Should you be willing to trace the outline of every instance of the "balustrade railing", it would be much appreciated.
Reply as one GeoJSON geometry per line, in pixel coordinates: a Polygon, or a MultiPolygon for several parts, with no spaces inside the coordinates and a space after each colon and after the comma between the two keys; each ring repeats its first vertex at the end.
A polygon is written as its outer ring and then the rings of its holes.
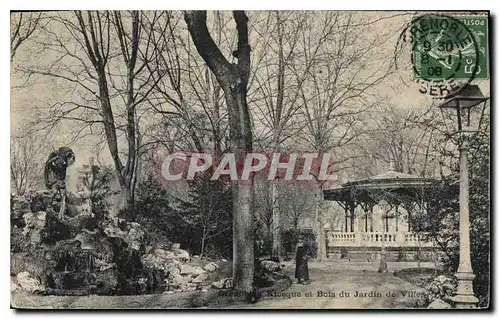
{"type": "Polygon", "coordinates": [[[398,232],[328,232],[327,237],[329,246],[349,246],[354,247],[358,246],[363,247],[419,247],[432,247],[432,242],[426,239],[425,234],[400,231],[398,232]]]}
{"type": "Polygon", "coordinates": [[[332,241],[343,243],[355,243],[356,241],[356,233],[352,232],[353,233],[337,233],[335,232],[330,234],[332,241]]]}

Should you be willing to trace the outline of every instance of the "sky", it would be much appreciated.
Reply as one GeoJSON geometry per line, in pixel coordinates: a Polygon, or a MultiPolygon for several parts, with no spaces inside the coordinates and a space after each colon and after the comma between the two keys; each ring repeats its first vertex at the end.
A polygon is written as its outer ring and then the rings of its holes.
{"type": "MultiPolygon", "coordinates": [[[[11,65],[11,135],[27,121],[35,108],[43,106],[50,100],[56,100],[62,96],[74,93],[67,89],[53,90],[51,83],[41,83],[25,88],[15,88],[23,83],[14,69],[26,62],[32,62],[33,53],[29,44],[22,44],[11,65]]],[[[437,102],[431,97],[419,92],[420,85],[412,81],[412,73],[409,60],[410,55],[408,45],[397,57],[397,69],[385,79],[381,85],[377,86],[376,94],[385,99],[387,103],[399,107],[417,109],[426,108],[437,102]]],[[[393,58],[402,31],[411,19],[414,13],[404,12],[363,12],[367,16],[367,20],[372,22],[365,35],[366,39],[380,38],[385,39],[377,58],[393,58]],[[388,38],[380,35],[393,34],[388,38]]],[[[78,163],[76,167],[88,163],[90,156],[97,157],[99,161],[106,164],[112,163],[109,153],[106,148],[98,155],[92,150],[95,143],[101,139],[95,136],[88,136],[70,145],[77,154],[78,163]]],[[[64,131],[72,129],[74,124],[68,122],[60,127],[55,139],[60,145],[54,145],[55,148],[69,142],[70,138],[64,131]]],[[[489,80],[476,80],[473,82],[478,84],[486,95],[489,95],[489,80]]],[[[46,59],[38,63],[49,63],[51,57],[46,55],[46,59]]]]}

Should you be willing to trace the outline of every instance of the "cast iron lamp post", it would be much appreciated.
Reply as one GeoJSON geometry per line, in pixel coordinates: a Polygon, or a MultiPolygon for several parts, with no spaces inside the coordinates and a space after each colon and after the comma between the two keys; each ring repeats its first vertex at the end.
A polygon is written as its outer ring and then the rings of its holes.
{"type": "Polygon", "coordinates": [[[459,223],[460,245],[460,255],[459,264],[456,275],[458,282],[457,292],[452,298],[456,308],[475,308],[479,300],[474,296],[473,285],[473,281],[475,277],[471,264],[470,241],[469,198],[468,163],[467,161],[468,147],[468,140],[470,135],[479,131],[486,107],[486,102],[488,98],[484,96],[477,85],[464,84],[457,94],[448,97],[438,106],[441,110],[444,118],[450,118],[444,113],[455,113],[458,124],[458,130],[450,131],[451,135],[458,134],[460,157],[460,187],[459,202],[460,212],[459,223]]]}

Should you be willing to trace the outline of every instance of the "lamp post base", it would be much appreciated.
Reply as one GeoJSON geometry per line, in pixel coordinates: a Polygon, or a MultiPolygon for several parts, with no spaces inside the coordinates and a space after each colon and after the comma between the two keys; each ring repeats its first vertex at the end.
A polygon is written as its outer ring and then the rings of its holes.
{"type": "Polygon", "coordinates": [[[455,308],[460,309],[472,309],[476,308],[479,301],[474,295],[473,290],[473,280],[476,276],[472,273],[464,272],[457,272],[456,276],[458,280],[457,292],[456,295],[451,298],[455,305],[455,308]]]}

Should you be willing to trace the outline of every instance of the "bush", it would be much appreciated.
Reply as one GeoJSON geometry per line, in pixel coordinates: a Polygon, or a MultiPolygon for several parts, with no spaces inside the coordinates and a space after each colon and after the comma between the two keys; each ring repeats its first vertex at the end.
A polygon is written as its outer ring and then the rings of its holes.
{"type": "Polygon", "coordinates": [[[203,178],[194,180],[189,186],[188,200],[176,198],[172,198],[164,187],[155,179],[151,177],[138,185],[137,194],[137,199],[134,205],[127,209],[121,211],[119,216],[129,221],[136,222],[143,226],[149,239],[146,245],[159,246],[175,243],[180,243],[181,247],[194,255],[204,254],[213,257],[232,257],[232,199],[229,185],[203,178]]]}
{"type": "Polygon", "coordinates": [[[296,243],[298,238],[298,234],[296,230],[292,229],[287,229],[289,230],[285,230],[282,234],[282,246],[286,252],[294,252],[295,250],[296,243]]]}
{"type": "Polygon", "coordinates": [[[440,299],[451,304],[452,304],[451,298],[454,294],[456,290],[457,283],[455,278],[450,276],[441,275],[436,277],[425,286],[425,290],[423,296],[418,299],[416,307],[426,307],[432,302],[437,299],[440,299]]]}
{"type": "Polygon", "coordinates": [[[114,193],[111,187],[111,184],[115,177],[114,169],[109,166],[100,166],[94,165],[91,167],[92,171],[92,179],[91,183],[88,179],[84,180],[91,192],[92,210],[97,217],[101,217],[101,213],[107,209],[107,198],[114,193]]]}
{"type": "Polygon", "coordinates": [[[180,219],[171,208],[169,199],[167,193],[160,183],[153,179],[149,179],[144,182],[140,183],[136,191],[137,197],[135,204],[128,208],[119,212],[119,217],[132,222],[137,222],[144,228],[149,240],[145,243],[146,245],[157,246],[168,243],[172,240],[180,239],[184,235],[182,225],[179,224],[180,219]]]}
{"type": "Polygon", "coordinates": [[[259,232],[256,231],[255,238],[255,249],[254,247],[255,255],[256,257],[265,256],[270,256],[272,253],[272,246],[273,244],[272,239],[272,235],[270,234],[266,234],[264,235],[259,232]]]}
{"type": "Polygon", "coordinates": [[[229,184],[220,180],[212,181],[210,172],[206,172],[205,174],[197,175],[195,179],[189,182],[188,200],[177,199],[178,203],[178,213],[183,216],[182,221],[192,234],[190,243],[188,247],[196,254],[205,255],[209,255],[213,257],[224,257],[228,258],[232,257],[232,197],[231,188],[229,184]]]}

